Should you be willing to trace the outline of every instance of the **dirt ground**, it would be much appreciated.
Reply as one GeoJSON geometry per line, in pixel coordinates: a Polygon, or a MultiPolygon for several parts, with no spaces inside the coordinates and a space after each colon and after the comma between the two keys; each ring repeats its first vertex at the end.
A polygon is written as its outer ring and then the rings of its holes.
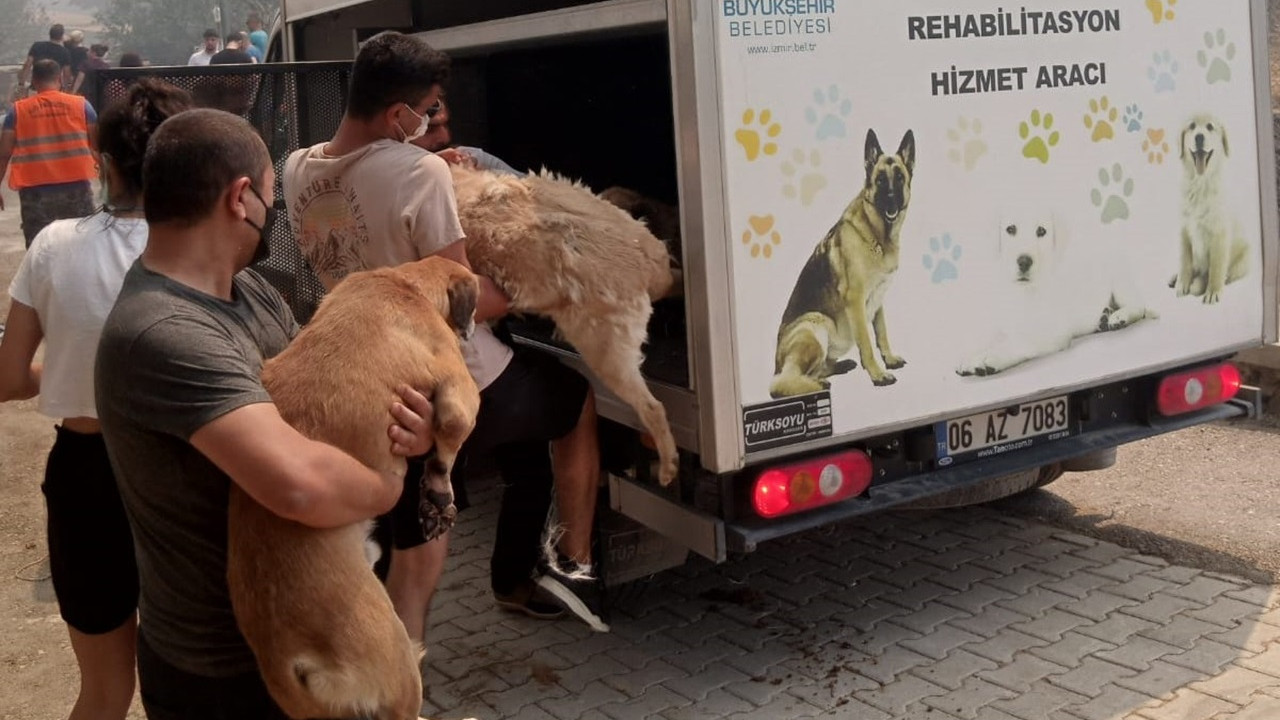
{"type": "MultiPolygon", "coordinates": [[[[1103,472],[1069,475],[1042,492],[996,504],[1000,509],[1062,525],[1186,565],[1244,575],[1259,582],[1273,582],[1280,573],[1280,492],[1274,480],[1280,461],[1280,424],[1268,421],[1207,425],[1122,448],[1119,465],[1103,472]]],[[[32,720],[64,717],[76,694],[77,678],[74,661],[47,577],[43,503],[39,488],[46,452],[52,441],[52,421],[36,413],[34,401],[0,405],[0,720],[32,720]]],[[[8,209],[0,214],[0,308],[8,309],[7,286],[23,254],[16,197],[4,190],[8,209]]],[[[143,718],[136,701],[131,718],[143,718]]]]}

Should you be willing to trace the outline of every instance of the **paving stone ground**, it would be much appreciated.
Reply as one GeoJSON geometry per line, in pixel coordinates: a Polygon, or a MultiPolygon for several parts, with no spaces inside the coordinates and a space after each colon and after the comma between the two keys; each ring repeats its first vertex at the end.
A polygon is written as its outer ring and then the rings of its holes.
{"type": "Polygon", "coordinates": [[[866,720],[1280,720],[1280,593],[1277,588],[1167,563],[1118,546],[979,508],[874,517],[764,545],[758,552],[717,565],[693,556],[686,566],[619,588],[611,608],[609,633],[594,633],[577,620],[538,621],[496,610],[488,590],[488,556],[496,512],[496,492],[477,489],[474,508],[464,513],[454,534],[448,571],[433,608],[428,639],[425,717],[530,720],[659,720],[831,718],[866,720]]]}

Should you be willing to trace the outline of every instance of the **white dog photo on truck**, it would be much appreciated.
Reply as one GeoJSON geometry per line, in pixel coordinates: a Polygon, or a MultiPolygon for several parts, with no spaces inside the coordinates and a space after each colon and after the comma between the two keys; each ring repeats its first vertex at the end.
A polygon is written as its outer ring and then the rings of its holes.
{"type": "Polygon", "coordinates": [[[1205,305],[1219,303],[1225,286],[1247,276],[1249,268],[1249,248],[1243,236],[1240,222],[1224,205],[1223,170],[1230,157],[1230,148],[1226,129],[1221,120],[1212,115],[1201,113],[1193,117],[1182,129],[1179,151],[1183,176],[1182,192],[1183,198],[1179,267],[1177,274],[1170,283],[1178,297],[1191,296],[1202,298],[1205,305]]]}
{"type": "Polygon", "coordinates": [[[955,369],[960,376],[991,376],[1031,360],[1068,349],[1076,339],[1103,332],[1118,331],[1146,319],[1154,319],[1159,315],[1142,304],[1141,295],[1131,275],[1128,262],[1115,262],[1126,254],[1114,244],[1110,251],[1090,252],[1088,247],[1073,249],[1073,245],[1090,242],[1082,238],[1074,240],[1061,218],[1049,211],[1031,212],[1010,212],[996,231],[998,265],[993,287],[988,288],[995,307],[1017,309],[1013,313],[994,315],[997,332],[985,348],[955,369]]]}

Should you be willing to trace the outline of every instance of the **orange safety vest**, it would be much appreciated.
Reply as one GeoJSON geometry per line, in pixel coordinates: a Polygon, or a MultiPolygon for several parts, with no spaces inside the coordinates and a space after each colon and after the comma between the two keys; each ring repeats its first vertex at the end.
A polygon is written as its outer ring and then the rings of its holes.
{"type": "Polygon", "coordinates": [[[10,163],[9,186],[15,190],[32,187],[90,180],[96,176],[95,162],[90,149],[85,101],[84,97],[47,89],[32,97],[17,101],[12,109],[15,114],[15,146],[10,163]]]}

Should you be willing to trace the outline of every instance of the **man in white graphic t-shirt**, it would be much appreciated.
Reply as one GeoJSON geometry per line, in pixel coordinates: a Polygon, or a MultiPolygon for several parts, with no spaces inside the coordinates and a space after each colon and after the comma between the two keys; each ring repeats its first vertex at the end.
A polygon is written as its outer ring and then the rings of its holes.
{"type": "MultiPolygon", "coordinates": [[[[327,289],[351,272],[398,264],[437,254],[469,266],[455,204],[451,175],[444,160],[410,143],[426,132],[429,118],[439,111],[439,98],[450,67],[448,57],[419,39],[389,30],[365,41],[354,62],[346,112],[333,140],[294,152],[286,162],[283,183],[290,221],[304,256],[327,289]]],[[[481,392],[482,403],[475,429],[462,450],[455,468],[465,472],[467,459],[484,454],[496,458],[504,488],[491,564],[491,583],[497,603],[506,609],[545,619],[562,615],[564,610],[538,588],[542,540],[554,484],[559,518],[565,529],[556,570],[591,570],[591,530],[599,478],[595,400],[586,379],[551,357],[508,347],[484,323],[506,315],[508,299],[489,279],[482,276],[475,337],[463,345],[463,354],[481,392]]],[[[423,639],[426,612],[444,566],[448,536],[425,543],[417,518],[420,465],[411,465],[402,500],[380,526],[389,529],[394,542],[386,588],[412,639],[423,639]]],[[[454,472],[455,500],[460,510],[466,508],[467,492],[459,472],[454,472]]]]}

